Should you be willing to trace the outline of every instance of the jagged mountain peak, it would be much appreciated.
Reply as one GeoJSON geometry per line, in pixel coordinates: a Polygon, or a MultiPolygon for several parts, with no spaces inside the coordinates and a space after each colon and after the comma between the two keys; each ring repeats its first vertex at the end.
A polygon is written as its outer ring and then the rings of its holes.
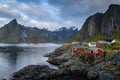
{"type": "Polygon", "coordinates": [[[67,30],[67,28],[66,27],[63,27],[59,28],[59,30],[67,30]]]}
{"type": "Polygon", "coordinates": [[[73,30],[77,30],[79,29],[73,26],[68,29],[73,30]]]}
{"type": "Polygon", "coordinates": [[[16,19],[14,19],[12,20],[7,24],[18,24],[18,23],[16,19]]]}
{"type": "Polygon", "coordinates": [[[7,27],[9,31],[10,30],[20,27],[18,26],[20,26],[17,21],[18,20],[14,19],[12,20],[7,24],[4,26],[2,27],[7,27]]]}

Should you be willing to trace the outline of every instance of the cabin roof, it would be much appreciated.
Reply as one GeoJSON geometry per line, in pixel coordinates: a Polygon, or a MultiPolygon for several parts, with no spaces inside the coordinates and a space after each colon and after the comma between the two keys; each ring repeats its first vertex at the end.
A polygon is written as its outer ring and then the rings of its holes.
{"type": "Polygon", "coordinates": [[[81,46],[77,46],[75,47],[71,47],[74,48],[84,48],[81,46]]]}
{"type": "Polygon", "coordinates": [[[103,50],[101,48],[97,48],[91,47],[93,48],[89,48],[89,50],[95,50],[99,49],[103,50]]]}
{"type": "Polygon", "coordinates": [[[115,39],[103,39],[108,42],[111,42],[115,39]]]}
{"type": "Polygon", "coordinates": [[[90,45],[96,45],[96,42],[89,42],[90,45]]]}

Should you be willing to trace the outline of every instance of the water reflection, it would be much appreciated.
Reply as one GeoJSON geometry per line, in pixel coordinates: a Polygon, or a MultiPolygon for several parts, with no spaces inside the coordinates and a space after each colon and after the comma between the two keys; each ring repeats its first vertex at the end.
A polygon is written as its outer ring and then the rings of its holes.
{"type": "Polygon", "coordinates": [[[28,65],[34,64],[38,64],[42,65],[44,64],[49,66],[53,68],[53,67],[55,68],[54,66],[49,64],[49,63],[46,62],[47,58],[42,56],[45,55],[47,53],[49,53],[53,51],[57,48],[61,46],[61,45],[54,44],[53,46],[53,43],[50,47],[50,44],[44,44],[42,43],[43,46],[40,45],[42,44],[38,44],[38,45],[33,47],[31,46],[8,46],[0,47],[0,79],[7,78],[11,75],[10,74],[18,70],[19,70],[24,67],[28,65]],[[38,46],[39,45],[41,46],[38,46]]]}

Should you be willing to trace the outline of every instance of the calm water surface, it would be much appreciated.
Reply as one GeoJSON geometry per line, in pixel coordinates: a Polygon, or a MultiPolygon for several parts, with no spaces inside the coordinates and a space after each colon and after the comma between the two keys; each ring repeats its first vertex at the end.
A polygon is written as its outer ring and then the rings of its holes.
{"type": "Polygon", "coordinates": [[[46,62],[47,58],[48,59],[47,57],[43,57],[43,55],[45,55],[47,53],[53,52],[55,49],[61,46],[61,44],[47,43],[31,44],[6,44],[0,43],[0,80],[4,78],[9,78],[12,73],[19,70],[24,67],[28,65],[33,65],[31,64],[36,65],[36,64],[39,65],[47,65],[52,68],[56,68],[56,67],[46,62]]]}

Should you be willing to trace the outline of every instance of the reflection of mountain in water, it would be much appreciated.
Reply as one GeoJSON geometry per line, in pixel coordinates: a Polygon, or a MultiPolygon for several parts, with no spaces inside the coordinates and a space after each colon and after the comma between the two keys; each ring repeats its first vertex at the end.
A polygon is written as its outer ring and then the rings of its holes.
{"type": "Polygon", "coordinates": [[[24,51],[25,50],[21,47],[11,46],[7,46],[9,47],[0,47],[0,52],[1,52],[7,55],[8,60],[9,59],[11,64],[14,65],[16,64],[17,57],[19,54],[19,53],[24,51]]]}
{"type": "Polygon", "coordinates": [[[6,52],[14,53],[18,52],[23,51],[23,49],[19,47],[13,46],[10,46],[6,47],[0,47],[0,52],[5,52],[8,53],[6,52]]]}

